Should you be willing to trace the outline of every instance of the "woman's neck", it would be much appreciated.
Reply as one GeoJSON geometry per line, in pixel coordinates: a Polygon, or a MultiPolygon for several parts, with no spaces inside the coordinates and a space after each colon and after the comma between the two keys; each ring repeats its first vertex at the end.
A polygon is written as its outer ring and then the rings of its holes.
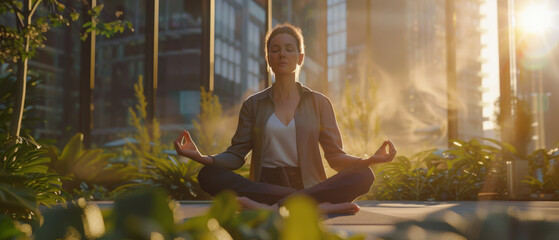
{"type": "Polygon", "coordinates": [[[283,99],[291,97],[294,94],[298,94],[296,83],[294,75],[287,75],[285,76],[276,76],[275,82],[274,91],[273,93],[275,98],[279,98],[283,99]]]}

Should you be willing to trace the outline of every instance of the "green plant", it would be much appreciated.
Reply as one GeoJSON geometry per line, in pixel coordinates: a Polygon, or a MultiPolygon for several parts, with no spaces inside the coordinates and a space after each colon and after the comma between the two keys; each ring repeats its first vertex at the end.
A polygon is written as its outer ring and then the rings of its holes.
{"type": "Polygon", "coordinates": [[[147,109],[147,102],[144,93],[142,76],[140,76],[137,83],[134,85],[135,93],[138,103],[134,109],[129,107],[130,117],[130,123],[137,131],[132,137],[138,141],[137,145],[129,142],[126,146],[131,149],[137,160],[135,164],[140,168],[138,172],[134,174],[135,181],[130,182],[116,189],[118,193],[130,188],[131,189],[144,188],[150,186],[154,186],[164,189],[176,199],[179,200],[199,198],[209,198],[200,189],[195,177],[202,166],[194,161],[180,161],[174,157],[163,152],[164,147],[159,140],[161,136],[158,122],[155,118],[151,127],[146,127],[147,109]]]}
{"type": "Polygon", "coordinates": [[[436,168],[434,167],[427,168],[423,162],[423,159],[433,156],[431,151],[424,151],[414,155],[411,159],[403,156],[398,156],[393,162],[381,165],[376,169],[379,173],[376,181],[374,185],[374,189],[371,194],[374,198],[386,200],[429,200],[437,198],[435,193],[431,191],[431,185],[436,173],[436,168]]]}
{"type": "Polygon", "coordinates": [[[178,204],[170,199],[164,192],[152,189],[145,189],[141,191],[135,191],[121,195],[116,201],[113,209],[104,214],[94,205],[89,204],[83,199],[78,200],[76,204],[70,204],[67,208],[57,207],[44,212],[44,224],[32,234],[37,239],[55,239],[67,237],[94,239],[175,239],[179,238],[186,239],[295,239],[365,239],[358,235],[347,238],[343,238],[325,229],[321,223],[321,218],[315,205],[310,198],[302,196],[295,196],[287,200],[280,213],[267,210],[251,210],[239,211],[239,206],[234,193],[225,192],[218,195],[208,211],[203,215],[184,220],[177,217],[178,204]]]}
{"type": "MultiPolygon", "coordinates": [[[[307,239],[344,239],[341,237],[324,229],[321,223],[321,217],[318,212],[315,202],[308,197],[300,195],[291,197],[285,201],[285,206],[278,210],[280,214],[267,210],[250,210],[242,211],[237,215],[238,205],[235,194],[226,192],[217,196],[214,203],[206,215],[194,218],[189,220],[182,225],[182,229],[187,230],[188,235],[182,235],[187,239],[207,239],[213,236],[222,239],[307,239]]],[[[364,236],[356,235],[345,239],[365,239],[364,236]]]]}
{"type": "Polygon", "coordinates": [[[497,192],[499,198],[506,198],[505,178],[506,174],[503,156],[512,157],[516,155],[513,146],[489,139],[483,139],[492,144],[482,144],[476,139],[468,141],[452,141],[453,147],[445,150],[430,150],[417,153],[410,159],[399,155],[393,162],[377,167],[377,180],[373,186],[373,191],[368,196],[373,198],[387,200],[476,200],[479,192],[497,192]]]}
{"type": "Polygon", "coordinates": [[[0,211],[15,219],[27,220],[31,220],[40,215],[40,213],[37,208],[40,204],[49,206],[61,202],[66,202],[61,196],[62,188],[61,179],[65,179],[59,175],[48,172],[48,165],[50,160],[46,150],[42,149],[32,138],[20,138],[21,142],[11,146],[0,152],[0,211]]]}
{"type": "Polygon", "coordinates": [[[13,220],[5,215],[0,215],[0,239],[20,239],[24,237],[26,234],[17,227],[22,225],[18,222],[13,220]]]}
{"type": "Polygon", "coordinates": [[[130,182],[121,186],[116,189],[116,192],[120,192],[133,189],[140,189],[148,187],[155,187],[163,189],[175,199],[177,200],[198,199],[209,199],[210,197],[201,190],[195,177],[203,165],[196,162],[189,160],[185,162],[180,162],[172,156],[166,156],[169,158],[164,158],[146,155],[144,159],[146,166],[149,166],[141,173],[136,173],[135,175],[140,181],[130,182]]]}
{"type": "Polygon", "coordinates": [[[510,214],[511,211],[494,210],[490,212],[480,212],[464,217],[458,215],[450,211],[443,215],[443,217],[429,217],[424,220],[416,220],[397,223],[394,230],[381,236],[381,239],[554,239],[559,233],[559,223],[542,220],[533,220],[525,218],[520,218],[510,214]]]}
{"type": "Polygon", "coordinates": [[[541,194],[542,193],[553,193],[559,190],[559,178],[557,173],[559,172],[559,148],[554,148],[549,150],[543,149],[538,149],[534,151],[528,156],[529,170],[529,174],[522,182],[528,185],[531,193],[541,194]]]}
{"type": "MultiPolygon", "coordinates": [[[[63,182],[62,187],[66,192],[90,199],[93,199],[97,192],[91,190],[98,189],[101,193],[104,191],[108,192],[114,189],[119,185],[128,180],[132,179],[133,174],[137,172],[137,168],[123,163],[112,163],[108,160],[114,155],[104,153],[104,149],[84,149],[83,140],[83,134],[78,133],[70,139],[61,152],[54,146],[47,147],[51,160],[49,166],[51,170],[62,176],[68,177],[63,182]],[[90,192],[90,195],[85,193],[90,192]]],[[[97,195],[97,197],[105,197],[102,195],[97,195]]]]}
{"type": "Polygon", "coordinates": [[[549,165],[548,169],[545,174],[549,176],[555,190],[559,190],[559,147],[556,147],[552,149],[547,152],[550,164],[549,165]]]}
{"type": "Polygon", "coordinates": [[[524,183],[528,184],[530,188],[530,192],[539,194],[546,193],[554,193],[555,189],[552,183],[551,179],[549,175],[544,175],[542,179],[542,180],[532,176],[528,176],[524,177],[527,179],[521,181],[524,183]]]}
{"type": "Polygon", "coordinates": [[[41,216],[38,210],[38,205],[35,192],[21,183],[29,179],[24,176],[7,174],[4,170],[0,170],[0,213],[5,214],[12,219],[15,219],[27,221],[32,219],[37,216],[41,216]]]}
{"type": "Polygon", "coordinates": [[[229,144],[229,140],[233,135],[232,128],[228,124],[230,121],[230,117],[224,115],[218,96],[209,91],[207,91],[201,86],[201,112],[198,116],[198,120],[193,120],[192,122],[194,127],[193,132],[199,151],[205,154],[215,154],[224,151],[229,144]]]}
{"type": "MultiPolygon", "coordinates": [[[[239,115],[233,114],[227,114],[223,112],[223,109],[218,96],[209,91],[207,91],[201,86],[201,98],[200,107],[201,111],[196,120],[192,120],[193,128],[192,134],[200,152],[204,154],[213,154],[222,152],[229,146],[231,137],[233,136],[235,128],[234,123],[235,124],[234,118],[239,115]]],[[[234,171],[243,176],[248,177],[250,168],[250,164],[246,164],[234,171]]],[[[236,107],[232,107],[232,112],[238,113],[239,109],[236,107]]],[[[246,159],[250,159],[249,155],[246,159]]]]}
{"type": "Polygon", "coordinates": [[[139,142],[137,143],[128,143],[126,146],[130,148],[137,158],[137,163],[138,168],[143,169],[146,167],[142,161],[144,160],[146,155],[157,156],[163,156],[163,147],[160,141],[161,134],[160,132],[159,123],[155,117],[152,124],[149,127],[147,121],[147,101],[144,93],[143,80],[143,76],[140,75],[136,84],[134,84],[135,95],[138,102],[135,106],[135,111],[131,106],[129,109],[130,118],[128,123],[133,126],[136,132],[131,137],[139,142]]]}

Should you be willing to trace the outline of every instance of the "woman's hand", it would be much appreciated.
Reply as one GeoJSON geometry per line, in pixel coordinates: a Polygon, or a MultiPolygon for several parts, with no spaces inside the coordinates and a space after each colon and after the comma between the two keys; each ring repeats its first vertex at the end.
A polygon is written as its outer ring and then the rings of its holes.
{"type": "Polygon", "coordinates": [[[368,164],[373,164],[391,162],[394,158],[395,157],[397,152],[393,144],[390,140],[386,140],[388,141],[384,141],[380,148],[375,152],[375,154],[368,159],[366,160],[370,163],[368,164]],[[386,148],[388,146],[389,150],[387,152],[386,148]]]}
{"type": "Polygon", "coordinates": [[[184,130],[177,138],[174,142],[174,146],[177,154],[191,159],[205,165],[211,165],[214,161],[212,157],[207,156],[203,156],[198,150],[195,143],[193,142],[189,132],[184,130]]]}

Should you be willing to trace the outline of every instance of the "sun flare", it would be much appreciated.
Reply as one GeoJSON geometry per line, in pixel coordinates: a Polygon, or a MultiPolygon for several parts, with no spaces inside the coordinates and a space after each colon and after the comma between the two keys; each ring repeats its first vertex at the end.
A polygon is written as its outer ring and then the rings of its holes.
{"type": "Polygon", "coordinates": [[[519,15],[518,24],[521,30],[527,33],[540,34],[548,31],[551,26],[552,19],[552,15],[550,9],[546,4],[542,3],[535,3],[527,6],[519,15]]]}

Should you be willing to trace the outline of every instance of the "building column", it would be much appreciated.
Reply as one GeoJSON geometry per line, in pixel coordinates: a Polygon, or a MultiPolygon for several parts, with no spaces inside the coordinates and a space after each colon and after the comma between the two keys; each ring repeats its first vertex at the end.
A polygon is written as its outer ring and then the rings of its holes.
{"type": "MultiPolygon", "coordinates": [[[[267,34],[272,28],[272,20],[273,22],[272,13],[272,0],[266,0],[265,3],[266,18],[265,23],[265,34],[264,32],[263,37],[264,39],[260,42],[264,42],[265,38],[267,34]]],[[[267,64],[265,64],[264,67],[265,68],[263,72],[266,72],[266,77],[264,85],[264,88],[270,87],[272,83],[271,76],[271,72],[269,72],[269,69],[267,64]]]]}
{"type": "Polygon", "coordinates": [[[158,82],[158,43],[159,21],[159,0],[146,0],[146,22],[145,45],[145,65],[144,63],[145,71],[145,94],[147,102],[147,119],[148,126],[151,126],[155,118],[156,93],[158,82]]]}
{"type": "Polygon", "coordinates": [[[201,84],[206,91],[214,91],[214,59],[215,55],[214,52],[215,30],[215,0],[202,0],[202,12],[201,16],[202,20],[201,55],[201,84]]]}
{"type": "Polygon", "coordinates": [[[456,62],[456,38],[455,34],[456,22],[455,4],[454,0],[445,0],[446,32],[446,43],[447,85],[447,113],[449,146],[453,146],[450,140],[454,140],[458,139],[458,121],[457,100],[458,96],[457,85],[456,62]]]}
{"type": "MultiPolygon", "coordinates": [[[[499,68],[500,90],[499,106],[500,110],[501,136],[501,142],[506,143],[512,143],[515,135],[515,121],[512,116],[512,112],[514,101],[513,101],[512,83],[514,83],[516,78],[516,45],[514,42],[514,31],[510,31],[512,26],[510,14],[514,14],[514,2],[507,0],[497,0],[498,27],[499,51],[499,68]]],[[[503,154],[503,160],[507,165],[507,186],[511,199],[517,199],[521,198],[528,193],[526,186],[521,181],[528,173],[529,165],[527,160],[515,159],[506,158],[508,154],[503,154]]]]}
{"type": "MultiPolygon", "coordinates": [[[[93,110],[93,102],[92,93],[94,88],[95,72],[95,49],[96,35],[95,31],[91,31],[85,41],[82,41],[81,46],[80,86],[79,105],[79,130],[84,136],[83,143],[86,149],[91,147],[91,134],[93,126],[92,120],[93,110]]],[[[84,22],[91,22],[92,18],[88,11],[96,6],[96,0],[89,0],[85,3],[88,5],[83,6],[82,14],[84,22]]],[[[82,28],[82,34],[86,30],[82,28]]]]}

